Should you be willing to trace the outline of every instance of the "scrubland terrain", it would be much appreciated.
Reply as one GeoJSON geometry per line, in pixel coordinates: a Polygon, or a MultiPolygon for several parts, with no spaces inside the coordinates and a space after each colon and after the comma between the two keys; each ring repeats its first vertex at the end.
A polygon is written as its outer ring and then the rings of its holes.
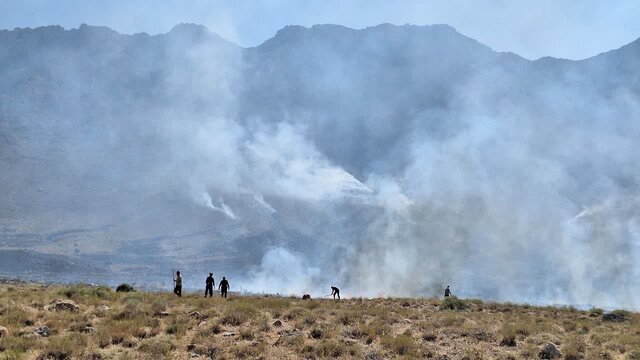
{"type": "Polygon", "coordinates": [[[187,294],[180,299],[170,293],[120,292],[104,287],[78,285],[69,287],[27,284],[1,284],[0,289],[0,359],[237,359],[353,358],[366,359],[406,358],[459,359],[529,359],[560,357],[564,359],[640,359],[640,315],[620,310],[609,313],[596,309],[581,311],[568,307],[537,307],[526,305],[487,303],[478,300],[396,299],[299,300],[294,298],[258,297],[202,298],[202,294],[187,294]],[[559,353],[554,354],[551,343],[559,353]]]}

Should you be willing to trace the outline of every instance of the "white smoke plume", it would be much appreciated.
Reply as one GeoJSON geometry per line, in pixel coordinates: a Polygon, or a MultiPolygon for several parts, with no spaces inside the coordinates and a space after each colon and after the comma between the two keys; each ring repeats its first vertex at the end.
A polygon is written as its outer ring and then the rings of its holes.
{"type": "Polygon", "coordinates": [[[224,203],[224,201],[221,197],[218,202],[219,204],[218,206],[214,205],[210,194],[204,192],[201,196],[201,200],[203,205],[211,209],[219,212],[224,214],[233,220],[238,220],[238,217],[234,214],[232,210],[228,205],[224,203]]]}
{"type": "MultiPolygon", "coordinates": [[[[594,304],[599,306],[640,308],[640,197],[640,145],[640,104],[635,78],[639,65],[636,46],[580,62],[545,59],[531,63],[512,54],[498,54],[445,26],[422,27],[385,25],[358,31],[335,26],[289,27],[258,48],[242,49],[196,27],[182,25],[166,35],[127,37],[144,56],[131,65],[125,61],[136,54],[127,47],[106,50],[98,64],[90,53],[52,50],[31,58],[47,60],[38,64],[63,89],[54,96],[39,98],[46,110],[31,117],[35,100],[0,102],[6,114],[0,128],[16,135],[15,159],[4,160],[2,203],[45,210],[39,219],[65,220],[50,214],[54,205],[72,214],[73,222],[116,224],[117,243],[95,241],[105,251],[118,252],[125,245],[164,250],[157,258],[169,257],[176,264],[202,256],[202,268],[226,265],[225,272],[238,269],[233,282],[252,292],[322,294],[335,284],[348,296],[433,296],[449,283],[458,296],[536,303],[594,304]],[[119,69],[101,83],[81,74],[111,75],[103,69],[119,69]],[[70,73],[68,63],[86,66],[85,72],[70,73]],[[83,104],[87,94],[99,94],[90,106],[83,104]],[[121,78],[132,79],[133,85],[115,86],[121,78]],[[33,195],[33,187],[54,190],[33,195]],[[41,163],[53,164],[42,172],[41,163]],[[232,266],[219,259],[234,259],[232,266]]],[[[93,31],[117,44],[121,35],[83,28],[75,31],[90,39],[93,31]]],[[[25,94],[39,93],[41,75],[24,79],[25,94]]],[[[9,70],[6,79],[18,78],[21,73],[9,70]]]]}
{"type": "Polygon", "coordinates": [[[277,210],[270,205],[264,198],[261,194],[254,194],[254,198],[257,204],[259,204],[267,213],[272,215],[273,214],[277,212],[277,210]]]}

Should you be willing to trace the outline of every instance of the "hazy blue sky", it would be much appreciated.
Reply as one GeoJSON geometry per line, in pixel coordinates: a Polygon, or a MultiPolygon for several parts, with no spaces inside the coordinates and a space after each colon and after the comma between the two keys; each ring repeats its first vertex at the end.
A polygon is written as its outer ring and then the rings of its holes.
{"type": "Polygon", "coordinates": [[[512,51],[528,58],[536,58],[547,55],[570,58],[584,58],[626,44],[640,37],[640,1],[636,0],[427,0],[390,0],[386,1],[370,0],[339,1],[333,0],[137,0],[0,0],[0,28],[8,29],[56,24],[71,28],[83,23],[108,26],[123,33],[146,32],[152,34],[166,32],[179,22],[191,22],[205,25],[211,30],[243,46],[254,46],[268,38],[285,25],[296,24],[308,26],[320,23],[331,23],[360,28],[386,22],[397,24],[411,23],[419,25],[445,23],[453,26],[463,33],[501,51],[512,51]]]}

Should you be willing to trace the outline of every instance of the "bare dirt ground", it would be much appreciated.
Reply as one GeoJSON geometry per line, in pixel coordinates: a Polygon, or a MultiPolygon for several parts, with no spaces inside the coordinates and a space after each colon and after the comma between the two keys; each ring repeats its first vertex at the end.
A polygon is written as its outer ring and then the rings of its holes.
{"type": "Polygon", "coordinates": [[[489,303],[477,300],[393,299],[304,300],[291,298],[261,297],[202,298],[202,294],[188,294],[179,298],[170,293],[117,292],[105,287],[76,286],[68,287],[18,283],[0,285],[0,359],[266,359],[312,359],[335,358],[378,359],[398,358],[465,359],[528,359],[551,358],[574,359],[640,359],[640,314],[623,311],[608,313],[598,309],[587,311],[565,308],[489,303]]]}

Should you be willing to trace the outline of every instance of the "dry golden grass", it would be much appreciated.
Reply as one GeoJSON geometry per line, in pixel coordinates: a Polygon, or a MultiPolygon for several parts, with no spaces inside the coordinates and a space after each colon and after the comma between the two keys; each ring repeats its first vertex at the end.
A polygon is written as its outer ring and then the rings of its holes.
{"type": "Polygon", "coordinates": [[[119,293],[103,287],[76,286],[8,285],[0,285],[0,325],[9,329],[9,334],[0,338],[0,359],[154,359],[324,359],[331,358],[380,359],[395,358],[418,359],[537,359],[541,348],[550,342],[554,343],[566,359],[640,359],[640,317],[636,313],[618,312],[625,320],[620,322],[604,321],[602,310],[578,311],[572,308],[536,307],[524,305],[485,303],[477,300],[395,299],[301,300],[292,298],[260,297],[202,298],[198,295],[188,295],[178,298],[170,293],[131,292],[119,293]],[[46,305],[57,299],[71,299],[81,308],[76,312],[58,312],[47,310],[46,305]],[[47,327],[48,336],[33,335],[35,330],[47,327]]]}

